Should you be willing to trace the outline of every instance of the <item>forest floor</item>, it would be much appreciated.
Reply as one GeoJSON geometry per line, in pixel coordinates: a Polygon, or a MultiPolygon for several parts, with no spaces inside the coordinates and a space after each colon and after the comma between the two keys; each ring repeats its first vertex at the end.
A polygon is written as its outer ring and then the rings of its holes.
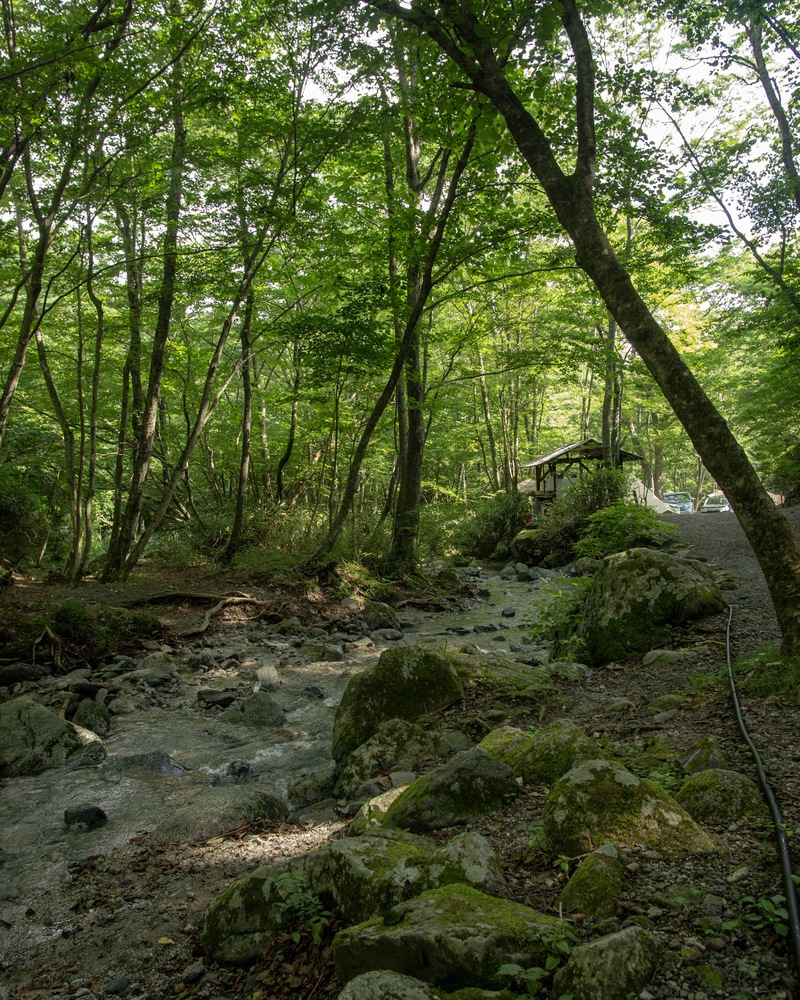
{"type": "MultiPolygon", "coordinates": [[[[336,918],[321,944],[287,939],[248,968],[218,966],[200,949],[199,933],[209,902],[235,879],[270,860],[307,851],[342,832],[346,821],[317,826],[259,822],[205,842],[176,847],[150,844],[145,833],[110,855],[92,857],[71,872],[71,881],[28,905],[31,918],[58,931],[46,939],[5,955],[0,939],[0,1000],[123,998],[130,1000],[186,1000],[231,997],[265,1000],[335,998],[340,990],[329,953],[336,918]]],[[[628,876],[616,925],[632,919],[649,924],[659,936],[666,956],[642,1000],[799,997],[796,975],[774,911],[782,890],[771,831],[765,824],[743,821],[715,830],[724,847],[715,855],[667,860],[650,851],[633,849],[628,856],[628,876]]],[[[674,635],[672,646],[696,650],[694,658],[652,671],[636,660],[592,672],[586,683],[565,688],[566,706],[562,712],[628,761],[632,770],[678,784],[674,756],[707,735],[717,739],[729,766],[755,776],[718,674],[724,664],[726,614],[699,621],[674,635]],[[646,707],[654,698],[675,692],[685,696],[681,707],[660,721],[646,707]],[[626,715],[609,715],[606,707],[625,698],[631,703],[626,715]]],[[[732,644],[734,658],[778,639],[778,629],[763,577],[733,514],[670,516],[694,554],[733,574],[733,586],[725,595],[733,607],[732,644]]],[[[527,787],[512,806],[474,826],[498,850],[508,878],[507,896],[549,913],[558,913],[557,897],[567,877],[568,859],[552,858],[534,835],[547,788],[527,787]]],[[[308,623],[335,614],[336,600],[323,590],[288,592],[225,575],[199,580],[197,570],[119,588],[85,584],[76,590],[55,585],[18,584],[9,607],[45,605],[74,595],[85,601],[121,603],[166,589],[223,592],[241,588],[282,615],[298,614],[308,623]]],[[[775,699],[745,702],[746,721],[764,762],[789,830],[800,829],[800,709],[775,699]]],[[[158,607],[167,632],[178,632],[200,618],[197,605],[188,601],[158,607]]],[[[235,607],[212,619],[205,638],[212,644],[244,613],[235,607]]],[[[480,691],[447,719],[457,724],[459,714],[479,721],[484,715],[480,691]]],[[[510,705],[508,722],[523,727],[541,721],[522,708],[510,705]]],[[[796,533],[800,525],[800,511],[789,511],[796,533]]],[[[580,938],[586,922],[575,921],[574,930],[580,938]]]]}

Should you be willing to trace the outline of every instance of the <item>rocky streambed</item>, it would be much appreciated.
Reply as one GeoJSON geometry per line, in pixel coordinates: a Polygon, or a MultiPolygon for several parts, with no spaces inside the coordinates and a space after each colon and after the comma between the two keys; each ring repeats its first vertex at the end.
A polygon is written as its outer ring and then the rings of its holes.
{"type": "MultiPolygon", "coordinates": [[[[338,996],[343,986],[334,971],[330,942],[340,918],[331,911],[314,934],[279,934],[241,967],[215,955],[200,933],[219,894],[266,863],[279,862],[291,871],[338,843],[363,798],[413,780],[407,770],[373,769],[365,787],[335,788],[330,743],[335,710],[350,679],[373,665],[384,650],[414,645],[469,653],[475,663],[509,665],[502,684],[472,671],[459,706],[434,712],[422,727],[459,732],[470,746],[504,730],[520,733],[564,717],[574,720],[602,757],[612,754],[626,775],[653,776],[674,789],[685,779],[677,758],[705,740],[717,748],[727,768],[752,773],[726,710],[691,694],[690,677],[715,671],[721,621],[712,618],[673,634],[676,655],[593,670],[554,666],[532,686],[525,672],[545,656],[520,625],[540,600],[541,583],[509,566],[500,574],[474,572],[472,584],[488,592],[480,602],[439,615],[407,604],[393,617],[388,609],[374,608],[374,619],[353,604],[325,628],[289,618],[266,626],[227,620],[208,632],[210,638],[95,667],[91,679],[103,685],[90,700],[126,709],[112,715],[103,761],[74,759],[34,777],[9,779],[0,791],[6,822],[2,834],[2,986],[9,997],[253,997],[338,996]],[[89,806],[89,811],[66,823],[65,811],[89,806]]],[[[567,946],[622,932],[629,956],[657,945],[656,970],[637,991],[639,998],[790,997],[795,985],[782,939],[763,904],[781,891],[763,822],[758,816],[705,823],[722,850],[671,854],[655,844],[631,842],[614,862],[619,891],[602,927],[577,909],[567,946]]],[[[586,851],[579,845],[556,857],[543,838],[543,810],[551,780],[533,772],[518,779],[519,795],[467,823],[467,830],[487,844],[505,880],[490,891],[553,918],[566,911],[562,896],[586,851]]],[[[87,678],[63,676],[15,691],[55,705],[87,678]]],[[[460,827],[432,830],[423,870],[440,869],[436,844],[451,844],[460,827]]],[[[383,995],[388,986],[370,980],[351,997],[383,995]]],[[[347,955],[361,955],[365,941],[352,937],[347,955]]],[[[797,722],[783,717],[782,740],[797,722]]],[[[501,757],[507,741],[498,736],[493,752],[501,757]]],[[[349,851],[336,849],[337,865],[349,851]]],[[[442,900],[460,899],[447,889],[442,900]]]]}

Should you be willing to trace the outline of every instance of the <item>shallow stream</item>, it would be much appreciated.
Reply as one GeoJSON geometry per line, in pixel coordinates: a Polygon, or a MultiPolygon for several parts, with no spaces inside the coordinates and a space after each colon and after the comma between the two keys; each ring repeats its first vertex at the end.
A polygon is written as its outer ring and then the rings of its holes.
{"type": "MultiPolygon", "coordinates": [[[[393,642],[377,640],[348,651],[341,662],[290,663],[279,670],[281,685],[270,693],[285,711],[285,724],[277,729],[257,728],[229,722],[198,705],[197,691],[204,688],[254,685],[253,666],[215,677],[214,671],[182,677],[180,694],[167,706],[115,717],[110,735],[104,741],[108,757],[98,766],[53,768],[35,776],[7,780],[0,789],[0,922],[4,907],[18,908],[33,896],[69,876],[69,869],[92,855],[109,853],[144,831],[152,831],[178,807],[185,806],[211,785],[234,785],[245,774],[242,790],[261,785],[285,797],[287,788],[296,776],[324,770],[330,763],[330,739],[335,711],[350,677],[372,663],[393,642]],[[96,805],[107,815],[107,823],[88,830],[65,825],[65,810],[84,804],[96,805]]],[[[401,642],[451,644],[467,641],[484,650],[518,659],[534,651],[524,624],[541,591],[538,584],[513,582],[484,574],[474,581],[490,596],[467,609],[451,614],[410,613],[401,642]]],[[[208,649],[220,663],[235,649],[245,663],[279,659],[292,649],[291,639],[255,643],[246,632],[233,627],[217,632],[216,644],[208,649]]]]}

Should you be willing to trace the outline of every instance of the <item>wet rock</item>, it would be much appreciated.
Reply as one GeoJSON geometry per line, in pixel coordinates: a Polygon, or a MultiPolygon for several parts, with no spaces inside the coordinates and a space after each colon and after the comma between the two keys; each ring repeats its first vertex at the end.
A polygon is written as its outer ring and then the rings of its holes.
{"type": "Polygon", "coordinates": [[[197,699],[200,704],[207,707],[217,707],[226,708],[233,704],[236,699],[236,692],[231,690],[201,689],[197,693],[197,699]]]}
{"type": "Polygon", "coordinates": [[[108,822],[108,817],[102,808],[96,805],[84,804],[66,809],[64,815],[65,825],[69,828],[89,830],[102,826],[108,822]]]}
{"type": "Polygon", "coordinates": [[[312,642],[306,642],[299,649],[300,655],[313,662],[340,662],[344,660],[344,653],[341,646],[332,643],[312,642]]]}
{"type": "Polygon", "coordinates": [[[141,681],[153,687],[165,686],[175,680],[177,673],[177,665],[172,656],[163,652],[156,652],[150,654],[143,659],[137,668],[127,674],[128,679],[134,681],[141,681]]]}
{"type": "Polygon", "coordinates": [[[443,766],[423,776],[406,789],[390,807],[384,821],[385,826],[423,832],[466,823],[469,819],[485,814],[508,803],[520,792],[512,770],[482,750],[475,748],[456,755],[443,766]]]}
{"type": "Polygon", "coordinates": [[[107,769],[109,773],[121,772],[130,773],[136,773],[147,772],[174,775],[183,775],[187,769],[164,751],[152,751],[142,753],[115,757],[108,762],[107,769]]]}
{"type": "Polygon", "coordinates": [[[617,1000],[630,994],[638,995],[651,979],[658,963],[658,948],[652,936],[643,928],[631,926],[620,931],[597,939],[573,949],[565,966],[557,972],[554,978],[554,995],[572,994],[575,1000],[617,1000]]]}
{"type": "Polygon", "coordinates": [[[413,647],[394,647],[383,652],[376,664],[350,680],[335,716],[332,738],[332,756],[338,762],[344,762],[350,753],[375,734],[381,723],[393,718],[412,720],[461,700],[464,693],[463,685],[452,663],[442,653],[413,647]]]}
{"type": "Polygon", "coordinates": [[[108,709],[89,698],[83,698],[78,706],[72,720],[75,724],[92,731],[101,737],[106,736],[111,728],[111,715],[108,709]]]}
{"type": "Polygon", "coordinates": [[[333,950],[337,976],[345,983],[367,972],[385,969],[387,965],[401,974],[421,976],[427,981],[458,986],[490,987],[504,985],[496,973],[501,965],[512,962],[526,967],[543,966],[556,920],[520,904],[489,896],[463,885],[452,885],[424,893],[419,897],[400,904],[379,917],[340,931],[334,939],[333,950]]]}
{"type": "Polygon", "coordinates": [[[400,621],[395,611],[387,604],[375,601],[366,601],[362,612],[362,616],[368,631],[376,631],[382,629],[400,630],[400,621]]]}
{"type": "Polygon", "coordinates": [[[23,681],[39,681],[51,675],[53,666],[40,663],[36,664],[32,663],[18,662],[17,663],[0,666],[0,687],[9,687],[23,681]]]}
{"type": "Polygon", "coordinates": [[[593,844],[609,842],[625,847],[643,844],[666,853],[715,851],[717,846],[713,838],[700,827],[680,805],[656,784],[637,777],[619,765],[603,760],[590,760],[579,764],[556,782],[548,795],[543,808],[544,831],[554,852],[573,857],[592,849],[593,844]]]}
{"type": "Polygon", "coordinates": [[[98,756],[104,755],[102,744],[96,734],[66,721],[31,698],[24,696],[0,705],[0,777],[15,777],[39,773],[47,769],[78,761],[85,752],[90,743],[98,743],[98,756]]]}
{"type": "Polygon", "coordinates": [[[256,727],[275,727],[283,725],[285,718],[284,710],[267,691],[259,691],[247,698],[239,705],[228,708],[223,712],[222,717],[225,721],[256,727]]]}

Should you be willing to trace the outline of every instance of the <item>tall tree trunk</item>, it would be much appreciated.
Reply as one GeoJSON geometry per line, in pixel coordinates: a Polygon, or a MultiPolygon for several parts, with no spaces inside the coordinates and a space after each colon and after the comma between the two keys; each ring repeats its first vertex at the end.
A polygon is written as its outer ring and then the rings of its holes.
{"type": "Polygon", "coordinates": [[[489,394],[482,351],[478,347],[478,360],[480,376],[479,383],[484,423],[491,462],[491,466],[489,470],[491,486],[494,492],[499,492],[501,487],[500,482],[496,443],[492,419],[489,394]]]}
{"type": "Polygon", "coordinates": [[[614,469],[620,466],[620,442],[621,390],[619,368],[620,359],[616,347],[616,338],[617,326],[613,317],[609,317],[605,333],[599,331],[604,338],[604,355],[605,367],[604,392],[602,414],[602,442],[604,462],[607,468],[614,469]]]}
{"type": "MultiPolygon", "coordinates": [[[[124,568],[134,549],[143,507],[145,488],[156,434],[161,387],[175,293],[178,258],[177,250],[186,156],[186,133],[183,111],[183,88],[181,59],[174,62],[172,78],[173,132],[169,172],[169,183],[166,202],[166,227],[163,243],[163,265],[156,323],[151,351],[149,381],[142,412],[141,429],[133,467],[127,502],[114,546],[109,548],[104,576],[106,580],[125,575],[124,568]]],[[[175,17],[180,15],[179,4],[173,1],[170,10],[175,17]]]]}
{"type": "Polygon", "coordinates": [[[230,562],[240,545],[242,535],[249,475],[252,422],[252,389],[251,374],[252,360],[250,356],[250,335],[254,302],[254,296],[251,288],[247,296],[240,337],[241,343],[241,366],[243,399],[242,404],[241,451],[234,518],[224,555],[223,561],[230,562]]]}
{"type": "Polygon", "coordinates": [[[420,8],[403,6],[396,0],[368,0],[374,6],[421,28],[458,64],[476,90],[486,96],[500,112],[516,144],[543,189],[560,223],[575,245],[577,265],[590,277],[609,311],[650,372],[686,430],[703,462],[730,502],[748,538],[766,578],[783,637],[783,650],[788,654],[800,654],[800,549],[787,521],[770,498],[737,440],[633,285],[630,275],[617,257],[596,215],[593,194],[596,160],[594,105],[594,64],[589,38],[574,0],[561,0],[562,21],[572,49],[576,75],[575,116],[577,158],[574,173],[567,175],[561,169],[546,136],[508,80],[503,63],[491,46],[492,30],[481,23],[468,3],[444,0],[441,7],[448,16],[447,25],[420,8]]]}

